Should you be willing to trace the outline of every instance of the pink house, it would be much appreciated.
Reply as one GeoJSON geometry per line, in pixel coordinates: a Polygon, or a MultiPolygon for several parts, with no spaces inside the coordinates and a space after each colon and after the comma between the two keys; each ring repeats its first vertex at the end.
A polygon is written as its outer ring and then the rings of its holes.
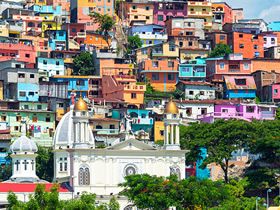
{"type": "Polygon", "coordinates": [[[231,104],[215,105],[215,112],[209,113],[202,115],[197,116],[197,119],[203,122],[213,123],[216,120],[223,119],[227,120],[231,118],[245,120],[251,122],[253,118],[260,120],[273,120],[275,119],[276,111],[276,106],[272,105],[264,104],[246,104],[240,103],[242,104],[231,104]]]}
{"type": "Polygon", "coordinates": [[[42,16],[38,16],[22,15],[13,15],[13,20],[22,21],[23,21],[24,31],[27,32],[36,32],[36,34],[38,34],[42,32],[42,24],[43,18],[42,16]]]}
{"type": "Polygon", "coordinates": [[[155,2],[154,5],[154,24],[166,25],[165,24],[164,20],[165,21],[173,17],[179,17],[177,16],[183,17],[187,17],[188,15],[188,3],[187,1],[185,2],[155,2]]]}
{"type": "Polygon", "coordinates": [[[35,63],[36,61],[36,50],[34,45],[15,44],[7,43],[0,43],[0,61],[12,60],[12,59],[29,63],[35,63]]]}

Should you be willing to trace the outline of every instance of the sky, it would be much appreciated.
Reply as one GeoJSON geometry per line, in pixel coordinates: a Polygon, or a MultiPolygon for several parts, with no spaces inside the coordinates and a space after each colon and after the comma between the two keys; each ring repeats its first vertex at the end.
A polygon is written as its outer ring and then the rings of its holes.
{"type": "Polygon", "coordinates": [[[212,2],[225,2],[231,6],[233,8],[243,8],[244,12],[244,19],[259,18],[264,19],[267,23],[275,21],[280,21],[280,0],[212,0],[212,2]]]}

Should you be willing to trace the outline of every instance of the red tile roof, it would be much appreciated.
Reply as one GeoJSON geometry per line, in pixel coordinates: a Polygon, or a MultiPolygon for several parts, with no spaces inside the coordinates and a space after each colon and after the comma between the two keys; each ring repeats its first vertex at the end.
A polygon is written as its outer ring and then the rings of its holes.
{"type": "MultiPolygon", "coordinates": [[[[34,191],[36,187],[37,183],[0,183],[0,192],[9,192],[11,190],[13,192],[34,192],[34,191]]],[[[62,183],[60,186],[59,191],[60,192],[70,192],[66,185],[67,184],[62,183]]],[[[53,185],[52,183],[48,183],[46,184],[42,184],[45,185],[48,192],[53,185]]]]}
{"type": "Polygon", "coordinates": [[[184,81],[180,80],[179,83],[181,82],[182,83],[186,85],[192,85],[207,86],[214,86],[216,85],[207,82],[197,81],[184,81]]]}
{"type": "Polygon", "coordinates": [[[11,140],[12,138],[11,134],[0,134],[0,140],[11,140]]]}

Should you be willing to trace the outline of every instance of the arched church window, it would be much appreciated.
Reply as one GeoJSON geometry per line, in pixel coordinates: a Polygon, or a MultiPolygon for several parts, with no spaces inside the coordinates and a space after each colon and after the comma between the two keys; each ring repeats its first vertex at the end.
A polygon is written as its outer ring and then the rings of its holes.
{"type": "Polygon", "coordinates": [[[179,168],[175,166],[171,167],[170,168],[170,175],[176,175],[178,179],[181,179],[181,173],[179,168]]]}
{"type": "Polygon", "coordinates": [[[79,185],[89,185],[90,183],[90,173],[89,168],[85,167],[83,167],[79,169],[79,185]]]}
{"type": "Polygon", "coordinates": [[[104,128],[100,125],[96,125],[96,129],[101,129],[104,128]]]}
{"type": "Polygon", "coordinates": [[[124,172],[124,176],[134,175],[138,173],[137,172],[136,166],[130,164],[126,166],[124,172]]]}

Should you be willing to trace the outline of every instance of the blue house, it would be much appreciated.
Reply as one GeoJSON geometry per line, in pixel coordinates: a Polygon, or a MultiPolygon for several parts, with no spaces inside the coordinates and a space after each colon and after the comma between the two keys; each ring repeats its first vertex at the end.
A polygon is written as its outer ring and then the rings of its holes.
{"type": "Polygon", "coordinates": [[[38,84],[26,83],[17,83],[17,99],[20,101],[39,101],[39,86],[38,84]]]}
{"type": "Polygon", "coordinates": [[[87,97],[88,89],[88,76],[67,76],[55,75],[49,78],[50,81],[59,82],[68,82],[68,95],[70,99],[71,92],[73,91],[75,92],[77,96],[82,95],[82,97],[87,97]]]}
{"type": "Polygon", "coordinates": [[[168,37],[167,38],[166,26],[164,26],[153,24],[148,25],[132,26],[129,30],[129,36],[133,36],[138,35],[141,40],[143,44],[142,47],[145,47],[156,44],[159,44],[163,42],[166,42],[168,37]]]}
{"type": "Polygon", "coordinates": [[[49,38],[48,42],[48,46],[52,48],[52,50],[67,50],[67,38],[66,31],[62,30],[46,30],[44,33],[44,37],[49,38]]]}
{"type": "Polygon", "coordinates": [[[224,92],[225,99],[237,99],[235,98],[244,99],[254,99],[256,96],[256,85],[253,76],[224,76],[224,92]]]}
{"type": "Polygon", "coordinates": [[[273,21],[275,22],[270,22],[269,25],[269,30],[272,31],[280,31],[280,21],[273,21]]]}
{"type": "Polygon", "coordinates": [[[51,13],[55,16],[60,16],[62,15],[62,11],[61,6],[45,5],[34,5],[30,7],[29,6],[29,10],[31,10],[35,11],[39,13],[51,13]]]}
{"type": "Polygon", "coordinates": [[[203,59],[196,59],[198,60],[191,61],[187,63],[179,64],[179,78],[180,80],[199,81],[205,81],[206,75],[206,67],[205,60],[203,59]]]}
{"type": "Polygon", "coordinates": [[[37,57],[37,67],[39,70],[39,75],[42,76],[50,77],[54,75],[64,75],[64,61],[63,59],[53,58],[49,58],[37,57]]]}

